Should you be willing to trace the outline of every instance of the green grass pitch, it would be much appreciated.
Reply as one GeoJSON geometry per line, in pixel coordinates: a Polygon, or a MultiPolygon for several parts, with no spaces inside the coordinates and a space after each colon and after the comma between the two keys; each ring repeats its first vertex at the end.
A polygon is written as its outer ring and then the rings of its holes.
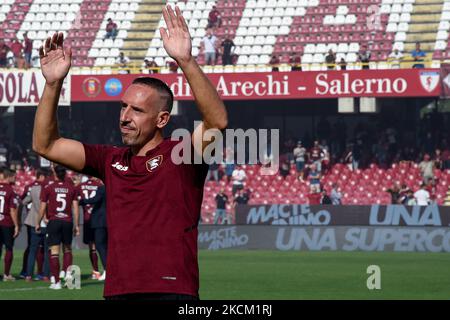
{"type": "MultiPolygon", "coordinates": [[[[440,253],[338,252],[310,252],[248,251],[231,250],[233,251],[200,251],[199,256],[201,283],[200,281],[200,296],[201,300],[218,299],[287,299],[291,300],[304,299],[450,299],[450,254],[440,253]],[[381,290],[368,290],[366,284],[369,276],[366,272],[368,265],[378,265],[381,269],[381,290]]],[[[0,299],[102,299],[103,283],[89,279],[91,269],[87,251],[74,251],[74,263],[80,266],[82,273],[82,290],[72,290],[66,289],[55,291],[47,289],[48,284],[41,282],[26,283],[23,279],[12,282],[0,282],[0,299]]],[[[17,276],[21,264],[22,252],[15,252],[13,275],[17,276]]],[[[0,272],[3,272],[3,261],[1,261],[0,272]]]]}

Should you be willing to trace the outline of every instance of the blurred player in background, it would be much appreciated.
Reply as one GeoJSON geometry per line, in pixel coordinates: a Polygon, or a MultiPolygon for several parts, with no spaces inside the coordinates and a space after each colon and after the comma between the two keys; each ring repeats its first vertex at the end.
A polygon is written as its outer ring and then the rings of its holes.
{"type": "Polygon", "coordinates": [[[203,190],[208,167],[205,163],[193,164],[194,152],[201,156],[211,141],[203,141],[203,132],[209,129],[224,130],[227,125],[227,114],[223,103],[214,87],[202,71],[191,53],[192,45],[188,27],[179,9],[168,6],[162,9],[167,28],[159,28],[164,47],[170,57],[174,59],[182,70],[190,86],[203,120],[190,137],[186,137],[181,142],[164,139],[162,131],[169,121],[173,102],[173,93],[164,82],[153,78],[137,78],[125,91],[121,102],[120,127],[123,143],[127,146],[120,148],[103,145],[90,145],[61,137],[58,130],[57,107],[63,81],[69,71],[71,63],[71,49],[63,47],[63,34],[59,33],[48,39],[40,50],[41,67],[46,83],[36,114],[33,135],[33,149],[43,157],[79,172],[101,178],[106,184],[107,195],[108,253],[107,266],[108,274],[106,278],[104,296],[116,300],[129,299],[198,300],[199,278],[197,251],[198,224],[203,194],[203,190]],[[177,145],[177,150],[188,152],[188,161],[177,165],[172,158],[172,152],[177,145]]]}
{"type": "Polygon", "coordinates": [[[100,256],[104,270],[103,274],[99,277],[97,279],[102,281],[105,280],[106,274],[107,248],[107,234],[106,211],[106,192],[105,187],[100,181],[95,178],[92,178],[97,180],[97,183],[100,183],[96,191],[95,196],[87,199],[81,199],[80,204],[85,206],[87,205],[91,205],[90,227],[92,230],[95,247],[100,255],[100,256]]]}
{"type": "MultiPolygon", "coordinates": [[[[92,279],[98,280],[101,276],[101,275],[98,269],[98,258],[95,243],[95,231],[91,225],[91,218],[93,207],[94,206],[85,202],[80,203],[83,209],[83,242],[89,246],[89,255],[91,263],[93,269],[92,274],[92,279]]],[[[101,183],[98,179],[92,177],[88,177],[84,176],[81,181],[81,183],[77,186],[77,190],[80,198],[79,200],[85,200],[93,198],[96,196],[98,189],[101,183]]]]}
{"type": "Polygon", "coordinates": [[[57,181],[44,187],[40,195],[41,204],[35,228],[37,233],[41,232],[41,222],[43,218],[47,224],[47,242],[51,252],[50,261],[50,268],[51,274],[56,280],[49,288],[57,290],[62,288],[59,276],[64,277],[68,267],[72,264],[72,254],[71,247],[73,234],[79,235],[79,225],[78,196],[76,191],[72,184],[65,181],[66,173],[66,169],[61,166],[55,166],[54,169],[56,175],[57,181]],[[63,269],[60,275],[59,253],[61,244],[63,244],[63,269]],[[46,210],[47,212],[46,217],[44,218],[46,210]]]}
{"type": "Polygon", "coordinates": [[[3,246],[5,246],[4,269],[3,281],[14,281],[15,279],[10,272],[13,259],[13,253],[14,239],[18,236],[19,232],[18,211],[17,212],[18,202],[18,197],[13,190],[10,183],[14,174],[9,169],[0,169],[0,195],[0,258],[3,246]]]}

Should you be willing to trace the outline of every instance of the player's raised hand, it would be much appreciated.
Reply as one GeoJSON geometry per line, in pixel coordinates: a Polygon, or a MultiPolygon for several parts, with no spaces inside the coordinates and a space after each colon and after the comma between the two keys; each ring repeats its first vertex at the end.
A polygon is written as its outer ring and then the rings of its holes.
{"type": "Polygon", "coordinates": [[[66,76],[70,68],[71,64],[71,59],[72,53],[70,48],[64,48],[63,45],[64,41],[64,37],[63,33],[55,33],[52,37],[47,38],[43,46],[40,47],[39,51],[41,68],[43,75],[46,80],[47,84],[53,84],[63,80],[66,76]]]}
{"type": "Polygon", "coordinates": [[[188,62],[192,57],[191,53],[192,45],[188,27],[184,18],[179,8],[175,6],[175,13],[169,4],[163,8],[163,16],[168,29],[160,27],[161,38],[162,38],[164,47],[169,56],[176,60],[180,64],[184,62],[188,62]]]}

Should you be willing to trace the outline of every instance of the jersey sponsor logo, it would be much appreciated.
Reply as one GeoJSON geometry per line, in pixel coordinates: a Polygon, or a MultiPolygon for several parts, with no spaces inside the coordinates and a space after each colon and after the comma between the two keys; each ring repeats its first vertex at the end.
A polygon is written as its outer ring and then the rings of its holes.
{"type": "Polygon", "coordinates": [[[163,156],[161,155],[159,155],[151,159],[146,162],[146,167],[149,172],[153,172],[154,171],[161,165],[163,161],[163,156]]]}
{"type": "Polygon", "coordinates": [[[116,168],[118,170],[126,172],[128,170],[128,166],[124,166],[122,165],[118,162],[117,162],[113,164],[112,163],[112,167],[116,168]]]}

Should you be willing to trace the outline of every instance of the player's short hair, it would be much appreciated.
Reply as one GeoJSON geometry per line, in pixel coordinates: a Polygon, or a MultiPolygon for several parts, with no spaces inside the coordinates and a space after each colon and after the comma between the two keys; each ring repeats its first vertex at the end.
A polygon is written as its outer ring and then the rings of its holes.
{"type": "Polygon", "coordinates": [[[138,77],[133,80],[132,84],[140,84],[148,86],[156,90],[159,94],[161,98],[165,100],[165,105],[164,103],[163,111],[167,111],[170,113],[172,110],[173,103],[174,97],[172,92],[170,88],[168,87],[166,83],[156,78],[150,77],[138,77]]]}
{"type": "Polygon", "coordinates": [[[60,165],[57,165],[54,167],[54,171],[56,176],[60,181],[64,181],[64,180],[66,176],[66,168],[60,165]]]}

